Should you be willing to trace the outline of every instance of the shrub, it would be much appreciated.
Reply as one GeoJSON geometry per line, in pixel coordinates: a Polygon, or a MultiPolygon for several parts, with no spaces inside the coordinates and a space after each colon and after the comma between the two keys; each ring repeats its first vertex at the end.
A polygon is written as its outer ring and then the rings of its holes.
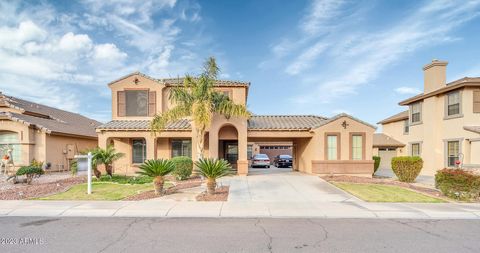
{"type": "Polygon", "coordinates": [[[27,184],[31,184],[32,180],[33,180],[34,176],[39,176],[43,174],[44,174],[44,172],[40,167],[32,166],[22,166],[16,173],[16,175],[19,176],[25,175],[27,184]]]}
{"type": "Polygon", "coordinates": [[[136,173],[145,176],[152,177],[153,179],[154,190],[156,195],[160,195],[163,194],[164,177],[172,172],[175,168],[173,162],[169,160],[158,159],[156,160],[148,160],[138,167],[141,170],[136,173]]]}
{"type": "Polygon", "coordinates": [[[393,157],[391,163],[392,169],[394,173],[401,182],[406,182],[410,183],[415,181],[421,170],[423,166],[423,161],[421,157],[415,156],[412,157],[408,156],[403,156],[399,157],[393,157]]]}
{"type": "Polygon", "coordinates": [[[171,160],[175,165],[175,169],[172,173],[178,181],[179,180],[184,180],[188,179],[191,175],[193,170],[193,162],[191,158],[183,156],[179,156],[171,159],[171,160]]]}
{"type": "Polygon", "coordinates": [[[34,158],[33,158],[30,164],[30,166],[35,167],[42,168],[43,164],[43,162],[39,161],[38,161],[34,158]]]}
{"type": "Polygon", "coordinates": [[[72,176],[73,176],[77,175],[78,171],[78,161],[76,160],[72,160],[70,164],[70,169],[72,176]]]}
{"type": "Polygon", "coordinates": [[[381,158],[378,156],[373,156],[372,158],[374,161],[374,170],[373,174],[375,174],[375,173],[378,169],[380,164],[381,158]]]}
{"type": "Polygon", "coordinates": [[[443,194],[449,197],[460,200],[480,199],[480,176],[476,175],[471,172],[461,169],[442,169],[437,172],[435,176],[435,184],[436,188],[440,190],[443,194]]]}
{"type": "Polygon", "coordinates": [[[232,169],[231,165],[227,161],[223,159],[201,159],[195,163],[199,170],[200,175],[204,176],[207,180],[207,194],[215,194],[216,184],[216,179],[233,174],[231,170],[232,169]]]}

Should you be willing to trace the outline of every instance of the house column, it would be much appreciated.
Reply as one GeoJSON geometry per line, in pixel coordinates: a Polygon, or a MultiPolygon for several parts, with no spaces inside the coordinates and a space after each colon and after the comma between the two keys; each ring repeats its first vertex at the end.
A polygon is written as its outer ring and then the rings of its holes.
{"type": "Polygon", "coordinates": [[[247,129],[246,124],[242,124],[242,126],[241,127],[237,127],[238,139],[238,152],[237,169],[237,173],[240,175],[247,175],[248,173],[248,166],[247,149],[248,145],[247,138],[247,129]]]}
{"type": "Polygon", "coordinates": [[[103,148],[101,149],[106,149],[107,145],[107,142],[108,138],[105,133],[99,132],[98,135],[98,147],[103,148]]]}
{"type": "Polygon", "coordinates": [[[146,154],[147,160],[154,159],[156,159],[156,154],[157,144],[156,137],[152,136],[147,136],[145,137],[146,143],[146,154]]]}
{"type": "Polygon", "coordinates": [[[219,159],[218,158],[218,147],[219,143],[218,134],[219,129],[211,129],[209,133],[209,158],[219,159]]]}

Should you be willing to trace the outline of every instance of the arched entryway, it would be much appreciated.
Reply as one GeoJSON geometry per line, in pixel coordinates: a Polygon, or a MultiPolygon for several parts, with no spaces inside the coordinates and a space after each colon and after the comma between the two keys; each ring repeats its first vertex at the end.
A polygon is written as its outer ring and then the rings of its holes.
{"type": "Polygon", "coordinates": [[[238,141],[238,132],[236,128],[232,125],[227,125],[222,126],[219,130],[218,135],[218,143],[219,141],[218,149],[218,153],[219,151],[218,157],[227,160],[232,166],[236,171],[237,167],[237,164],[239,152],[238,141]]]}

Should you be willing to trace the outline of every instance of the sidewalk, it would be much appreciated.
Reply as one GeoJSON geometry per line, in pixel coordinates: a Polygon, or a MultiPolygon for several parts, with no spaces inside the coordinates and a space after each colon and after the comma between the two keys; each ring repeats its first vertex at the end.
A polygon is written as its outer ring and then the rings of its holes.
{"type": "Polygon", "coordinates": [[[143,201],[33,201],[0,201],[0,216],[27,216],[74,217],[237,217],[241,218],[252,217],[291,218],[395,218],[422,219],[480,219],[480,204],[438,203],[434,204],[406,203],[373,203],[353,201],[335,202],[242,202],[181,202],[165,200],[143,201]]]}

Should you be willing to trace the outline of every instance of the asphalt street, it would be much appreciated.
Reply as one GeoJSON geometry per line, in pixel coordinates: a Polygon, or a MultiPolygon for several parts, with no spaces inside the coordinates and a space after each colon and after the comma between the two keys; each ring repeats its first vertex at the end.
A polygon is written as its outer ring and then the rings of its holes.
{"type": "Polygon", "coordinates": [[[399,220],[377,219],[283,219],[261,218],[257,219],[191,218],[55,218],[30,217],[1,217],[0,222],[0,231],[1,239],[0,252],[210,252],[382,252],[457,252],[480,252],[480,220],[399,220]]]}

